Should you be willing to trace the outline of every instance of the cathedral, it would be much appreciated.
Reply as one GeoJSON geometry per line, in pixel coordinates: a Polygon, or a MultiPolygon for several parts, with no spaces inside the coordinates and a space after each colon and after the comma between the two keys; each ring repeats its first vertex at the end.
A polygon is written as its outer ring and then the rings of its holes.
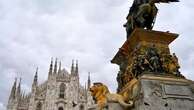
{"type": "Polygon", "coordinates": [[[53,60],[51,60],[51,64],[50,65],[48,74],[48,78],[44,83],[40,84],[38,82],[38,68],[36,71],[32,85],[31,90],[31,91],[28,95],[24,94],[21,90],[21,78],[18,84],[17,83],[17,78],[15,81],[12,87],[8,102],[7,109],[8,110],[86,110],[89,106],[93,104],[93,101],[88,89],[89,89],[91,81],[90,82],[90,77],[88,74],[87,88],[85,84],[85,87],[81,86],[79,80],[78,62],[77,60],[75,65],[73,60],[72,63],[71,70],[70,74],[66,69],[62,69],[61,66],[61,61],[58,66],[57,58],[54,65],[53,64],[53,60]]]}

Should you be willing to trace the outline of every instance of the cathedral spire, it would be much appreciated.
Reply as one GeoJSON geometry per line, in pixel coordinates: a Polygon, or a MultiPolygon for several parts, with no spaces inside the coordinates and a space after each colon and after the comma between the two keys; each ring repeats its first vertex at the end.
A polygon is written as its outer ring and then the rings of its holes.
{"type": "Polygon", "coordinates": [[[52,73],[56,74],[57,72],[57,58],[55,59],[54,72],[52,73]]]}
{"type": "Polygon", "coordinates": [[[85,94],[84,92],[85,96],[85,99],[88,103],[88,93],[89,89],[87,87],[87,82],[85,82],[85,94]]]}
{"type": "Polygon", "coordinates": [[[9,97],[9,100],[14,99],[15,99],[16,91],[17,79],[16,77],[15,80],[11,90],[11,93],[9,97]]]}
{"type": "Polygon", "coordinates": [[[60,60],[59,65],[58,74],[61,73],[61,62],[60,60]]]}
{"type": "Polygon", "coordinates": [[[86,86],[87,88],[86,81],[84,87],[85,92],[87,90],[86,86]]]}
{"type": "Polygon", "coordinates": [[[51,58],[51,61],[49,71],[49,78],[52,74],[53,68],[53,58],[51,58]]]}
{"type": "Polygon", "coordinates": [[[87,84],[88,82],[87,87],[88,85],[87,90],[88,88],[88,91],[91,86],[91,82],[90,75],[90,71],[88,74],[88,79],[87,84]]]}
{"type": "Polygon", "coordinates": [[[71,73],[72,74],[74,74],[75,70],[74,72],[75,69],[74,68],[74,60],[72,60],[71,73]]]}
{"type": "Polygon", "coordinates": [[[76,63],[75,74],[78,75],[78,60],[76,60],[76,63]]]}
{"type": "Polygon", "coordinates": [[[17,93],[16,91],[17,98],[20,98],[21,92],[21,79],[22,81],[21,77],[17,88],[17,93]]]}
{"type": "Polygon", "coordinates": [[[25,97],[25,91],[22,91],[21,96],[22,99],[26,98],[25,97]]]}
{"type": "Polygon", "coordinates": [[[36,71],[34,78],[33,84],[36,85],[38,84],[38,68],[37,66],[36,71]]]}

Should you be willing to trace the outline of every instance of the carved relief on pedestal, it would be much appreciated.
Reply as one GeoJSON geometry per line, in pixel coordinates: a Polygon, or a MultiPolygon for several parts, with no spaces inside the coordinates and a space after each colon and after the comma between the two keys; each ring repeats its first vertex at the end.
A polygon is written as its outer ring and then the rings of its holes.
{"type": "Polygon", "coordinates": [[[163,32],[155,31],[150,31],[142,29],[135,29],[131,35],[131,36],[123,45],[115,56],[111,61],[111,62],[119,65],[120,69],[120,70],[117,76],[118,85],[117,92],[120,93],[126,86],[130,81],[134,79],[138,79],[144,74],[148,74],[161,75],[175,77],[183,78],[185,77],[180,74],[179,68],[180,70],[180,64],[179,66],[177,55],[176,57],[175,53],[171,54],[169,49],[169,45],[172,41],[176,39],[178,35],[176,34],[163,32]]]}

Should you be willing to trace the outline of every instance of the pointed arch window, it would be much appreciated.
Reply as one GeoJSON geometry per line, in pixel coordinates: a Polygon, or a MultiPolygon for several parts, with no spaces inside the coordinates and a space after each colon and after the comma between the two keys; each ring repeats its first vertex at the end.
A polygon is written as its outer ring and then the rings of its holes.
{"type": "Polygon", "coordinates": [[[84,105],[80,105],[79,110],[84,110],[84,105]]]}
{"type": "Polygon", "coordinates": [[[38,102],[36,109],[37,110],[42,110],[42,103],[40,102],[38,102]]]}
{"type": "Polygon", "coordinates": [[[59,97],[60,98],[65,98],[65,92],[66,86],[63,82],[60,86],[59,97]]]}
{"type": "Polygon", "coordinates": [[[63,107],[59,107],[59,109],[57,110],[64,110],[63,107]]]}

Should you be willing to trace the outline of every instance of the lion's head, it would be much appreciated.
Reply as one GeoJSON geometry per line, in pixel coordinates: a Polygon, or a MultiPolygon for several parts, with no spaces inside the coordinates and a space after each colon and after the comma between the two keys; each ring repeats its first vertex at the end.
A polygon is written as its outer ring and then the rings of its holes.
{"type": "Polygon", "coordinates": [[[99,97],[100,96],[105,96],[105,94],[109,93],[109,91],[106,85],[105,85],[101,83],[97,82],[98,83],[93,83],[93,85],[90,89],[91,94],[95,99],[99,97]]]}

